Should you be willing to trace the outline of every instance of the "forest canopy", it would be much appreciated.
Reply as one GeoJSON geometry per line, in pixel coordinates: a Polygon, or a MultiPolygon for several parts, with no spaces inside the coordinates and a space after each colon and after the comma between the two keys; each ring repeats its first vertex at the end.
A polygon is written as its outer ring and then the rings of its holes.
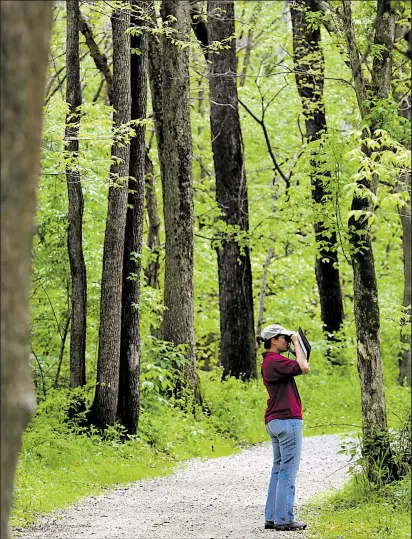
{"type": "MultiPolygon", "coordinates": [[[[349,424],[362,429],[364,451],[370,463],[391,453],[388,430],[405,422],[410,412],[408,391],[411,383],[410,320],[411,305],[410,164],[411,74],[410,3],[405,1],[295,0],[263,1],[66,1],[55,1],[43,111],[40,176],[32,257],[30,360],[39,410],[26,435],[35,439],[50,406],[60,427],[79,434],[161,444],[157,419],[162,414],[187,414],[209,423],[197,437],[217,435],[240,442],[261,440],[256,430],[264,402],[256,338],[266,324],[278,323],[293,330],[302,327],[312,345],[311,374],[301,384],[306,415],[312,432],[334,431],[349,424]],[[244,427],[237,424],[230,406],[240,406],[244,389],[251,416],[244,427]],[[330,418],[324,412],[338,402],[330,418]]],[[[384,479],[390,481],[405,473],[390,462],[384,479]]],[[[173,438],[160,451],[173,453],[173,438]]],[[[368,479],[377,480],[371,466],[368,479]]]]}
{"type": "MultiPolygon", "coordinates": [[[[402,35],[396,39],[393,54],[393,72],[390,93],[361,118],[343,30],[339,20],[340,2],[328,2],[329,9],[308,10],[307,27],[320,33],[323,60],[320,65],[315,51],[302,62],[314,70],[310,77],[323,77],[323,99],[326,121],[317,139],[308,140],[302,101],[298,91],[293,46],[293,33],[289,2],[236,2],[235,35],[206,45],[222,55],[236,37],[237,89],[247,187],[249,229],[223,219],[216,197],[215,173],[211,143],[208,77],[211,60],[199,38],[199,32],[188,31],[176,46],[189,51],[190,123],[193,156],[194,304],[197,367],[209,369],[219,365],[219,297],[217,255],[222,249],[222,237],[234,237],[240,251],[249,249],[253,283],[254,318],[259,328],[266,323],[281,321],[287,327],[304,326],[319,353],[327,353],[328,343],[322,328],[319,291],[316,285],[315,264],[321,257],[313,227],[315,221],[324,229],[321,240],[327,251],[328,241],[333,236],[342,292],[342,333],[347,344],[334,353],[337,362],[348,365],[354,361],[353,288],[348,218],[359,219],[363,210],[350,209],[361,173],[380,177],[367,217],[374,248],[381,314],[383,354],[395,373],[397,360],[405,346],[398,334],[409,332],[403,298],[402,214],[408,212],[409,192],[402,175],[408,167],[409,122],[400,111],[407,109],[410,63],[406,57],[407,43],[402,35]],[[362,130],[378,117],[379,130],[369,134],[366,144],[372,153],[367,157],[361,152],[362,130]],[[321,177],[322,199],[311,203],[314,173],[321,177]]],[[[54,24],[45,107],[41,178],[33,262],[32,323],[32,358],[38,395],[45,395],[50,388],[68,384],[71,307],[71,278],[67,247],[67,203],[66,168],[74,166],[84,196],[83,249],[87,278],[87,334],[85,354],[88,380],[95,380],[100,310],[100,291],[108,190],[112,180],[109,174],[113,136],[129,145],[134,123],[114,129],[107,74],[98,68],[87,41],[92,39],[112,78],[113,67],[110,18],[114,4],[103,2],[81,2],[81,23],[89,29],[80,34],[79,48],[82,103],[78,137],[78,155],[65,151],[65,124],[68,108],[66,97],[66,3],[57,2],[54,9],[54,24]]],[[[143,351],[155,347],[153,339],[164,315],[163,300],[165,245],[161,172],[152,96],[149,92],[146,126],[146,203],[141,260],[140,322],[143,351]],[[158,219],[156,246],[151,245],[152,219],[158,219]],[[154,201],[156,216],[150,216],[150,200],[154,201]],[[157,262],[155,281],[149,270],[157,262]]],[[[352,7],[354,28],[366,83],[381,46],[371,44],[376,18],[376,2],[354,2],[352,7]]],[[[155,48],[162,33],[167,36],[172,18],[153,22],[148,14],[141,24],[155,48]]],[[[193,2],[192,26],[204,25],[207,15],[202,2],[193,2]]],[[[397,26],[408,20],[408,3],[398,3],[397,26]]],[[[132,49],[132,59],[140,50],[132,49]]],[[[160,58],[149,59],[149,66],[160,58]]]]}

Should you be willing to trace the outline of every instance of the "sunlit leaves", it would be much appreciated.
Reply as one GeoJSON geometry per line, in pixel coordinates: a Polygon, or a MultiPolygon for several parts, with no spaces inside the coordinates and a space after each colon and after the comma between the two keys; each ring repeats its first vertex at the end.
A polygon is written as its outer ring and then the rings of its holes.
{"type": "MultiPolygon", "coordinates": [[[[325,68],[325,108],[329,132],[318,142],[305,145],[301,103],[296,88],[293,66],[291,32],[287,2],[264,1],[259,11],[257,1],[236,3],[236,41],[238,57],[239,88],[239,98],[259,117],[264,108],[267,132],[282,171],[291,177],[291,188],[286,192],[285,183],[273,168],[260,125],[240,107],[249,207],[249,233],[224,224],[215,200],[215,186],[209,118],[208,65],[193,32],[185,36],[177,35],[172,18],[156,26],[145,13],[143,31],[173,40],[176,46],[190,46],[191,112],[194,159],[195,277],[195,316],[198,360],[212,365],[218,362],[219,321],[216,253],[225,239],[235,238],[241,246],[250,248],[256,313],[268,247],[274,251],[267,270],[267,292],[264,322],[278,321],[295,328],[296,320],[309,329],[314,340],[321,343],[320,312],[314,267],[316,256],[321,256],[315,246],[314,219],[322,225],[323,248],[333,233],[337,234],[340,271],[345,299],[346,329],[353,347],[352,270],[348,263],[350,220],[367,219],[373,238],[380,297],[399,306],[402,301],[402,271],[401,230],[398,209],[410,203],[410,193],[402,176],[410,169],[409,122],[398,115],[396,99],[368,101],[373,113],[361,123],[342,35],[327,32],[323,25],[324,14],[309,14],[310,25],[321,29],[325,68]],[[312,204],[311,176],[324,184],[326,194],[321,205],[312,204]],[[353,196],[365,198],[371,203],[366,213],[350,213],[353,196]],[[245,53],[250,30],[253,45],[249,59],[245,53]],[[372,124],[380,130],[371,131],[372,124]]],[[[96,100],[100,77],[81,37],[83,103],[81,109],[78,157],[65,153],[64,127],[67,110],[64,93],[64,68],[59,76],[62,83],[45,109],[37,225],[33,254],[35,277],[33,284],[32,313],[33,348],[51,377],[61,344],[59,329],[63,328],[68,305],[67,211],[66,166],[79,173],[85,199],[83,237],[88,276],[88,373],[93,377],[99,324],[99,305],[102,251],[107,205],[107,190],[112,183],[123,185],[128,178],[110,178],[111,143],[129,144],[133,133],[133,123],[114,131],[112,120],[113,109],[108,104],[104,86],[96,100]]],[[[149,333],[160,326],[163,310],[163,289],[155,290],[143,284],[139,306],[143,342],[142,360],[157,365],[155,355],[159,348],[148,339],[149,333]]],[[[366,78],[374,56],[381,54],[381,48],[369,47],[376,2],[353,2],[355,24],[362,54],[366,53],[364,65],[366,78]]],[[[111,64],[110,14],[113,3],[82,3],[81,9],[95,31],[95,37],[111,64]]],[[[64,2],[55,7],[56,20],[48,75],[52,78],[65,62],[65,17],[64,2]]],[[[410,64],[395,50],[394,93],[406,95],[410,87],[410,64]]],[[[147,123],[147,142],[154,165],[155,187],[160,215],[162,219],[162,193],[153,124],[147,123]]],[[[397,330],[399,318],[383,312],[382,327],[384,337],[397,330]]],[[[153,394],[166,378],[147,379],[146,395],[153,394]]],[[[152,254],[144,243],[141,259],[143,269],[150,261],[152,254]]],[[[68,368],[67,341],[61,381],[67,381],[68,368]]],[[[215,52],[223,50],[233,38],[229,36],[227,41],[212,44],[215,52]]],[[[161,283],[163,279],[164,252],[160,251],[161,283]]],[[[160,223],[160,243],[164,243],[164,228],[160,223]]],[[[328,21],[336,17],[332,11],[325,16],[328,21]]],[[[364,248],[362,232],[357,245],[364,248]]],[[[329,2],[334,10],[341,2],[329,2]]],[[[383,350],[389,358],[388,347],[383,350]]]]}

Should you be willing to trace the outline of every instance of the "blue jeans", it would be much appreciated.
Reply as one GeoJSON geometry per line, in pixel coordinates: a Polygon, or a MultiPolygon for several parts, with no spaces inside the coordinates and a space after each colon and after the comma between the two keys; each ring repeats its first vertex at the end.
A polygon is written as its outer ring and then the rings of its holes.
{"type": "Polygon", "coordinates": [[[273,521],[277,524],[281,524],[290,523],[295,521],[293,509],[295,493],[295,484],[301,456],[302,441],[303,435],[303,421],[298,419],[275,419],[266,424],[266,429],[272,440],[273,452],[273,464],[269,486],[265,511],[265,520],[273,521]]]}

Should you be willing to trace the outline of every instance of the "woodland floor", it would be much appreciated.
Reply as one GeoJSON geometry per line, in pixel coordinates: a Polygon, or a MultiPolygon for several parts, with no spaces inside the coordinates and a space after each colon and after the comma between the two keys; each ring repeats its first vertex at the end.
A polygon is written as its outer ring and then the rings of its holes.
{"type": "MultiPolygon", "coordinates": [[[[270,442],[244,449],[241,453],[227,457],[205,460],[198,459],[187,462],[184,467],[172,475],[138,482],[109,491],[105,494],[86,498],[68,509],[43,518],[33,527],[18,531],[14,529],[14,536],[20,539],[37,538],[72,539],[82,538],[93,539],[246,539],[266,539],[272,537],[306,537],[306,532],[280,532],[273,530],[264,530],[263,512],[272,459],[270,442]]],[[[299,520],[299,510],[313,497],[328,490],[341,487],[347,478],[347,456],[338,454],[341,442],[339,435],[325,435],[304,438],[302,459],[297,481],[296,502],[297,507],[296,516],[299,520]]]]}

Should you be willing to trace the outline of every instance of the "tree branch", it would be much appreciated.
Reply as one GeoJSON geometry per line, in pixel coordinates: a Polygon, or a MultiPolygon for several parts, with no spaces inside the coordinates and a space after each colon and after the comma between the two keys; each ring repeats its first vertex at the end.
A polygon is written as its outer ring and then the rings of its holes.
{"type": "Polygon", "coordinates": [[[112,96],[112,74],[108,65],[107,56],[103,53],[101,53],[99,48],[93,36],[92,30],[87,21],[83,15],[81,15],[80,24],[80,30],[85,38],[86,44],[88,47],[91,55],[97,68],[102,74],[106,81],[109,99],[110,104],[113,105],[112,96]]]}
{"type": "Polygon", "coordinates": [[[31,351],[38,365],[42,382],[42,386],[44,397],[47,397],[47,392],[45,382],[44,372],[43,371],[42,366],[32,346],[31,347],[31,351]]]}
{"type": "Polygon", "coordinates": [[[68,333],[69,326],[71,321],[71,313],[67,313],[67,316],[61,341],[60,353],[59,354],[58,366],[55,379],[54,386],[57,390],[60,374],[61,368],[64,356],[65,345],[68,333]]]}
{"type": "MultiPolygon", "coordinates": [[[[59,75],[66,69],[66,65],[63,65],[60,69],[55,72],[55,73],[50,79],[48,83],[47,88],[45,93],[46,97],[45,101],[45,105],[47,105],[53,95],[61,88],[63,84],[66,79],[66,75],[65,74],[61,80],[59,80],[59,75]],[[54,88],[52,93],[49,96],[49,94],[56,79],[58,79],[58,85],[54,88]]],[[[85,58],[87,54],[83,54],[80,58],[80,62],[81,61],[85,58]]]]}
{"type": "Polygon", "coordinates": [[[289,189],[290,185],[290,177],[285,176],[285,175],[282,171],[279,166],[272,148],[266,126],[263,119],[258,118],[239,98],[238,101],[242,106],[262,128],[267,147],[268,151],[273,163],[274,167],[284,181],[287,189],[289,189]]]}
{"type": "Polygon", "coordinates": [[[100,82],[97,90],[93,98],[92,102],[95,103],[96,103],[99,97],[104,84],[105,80],[103,77],[100,82]]]}

